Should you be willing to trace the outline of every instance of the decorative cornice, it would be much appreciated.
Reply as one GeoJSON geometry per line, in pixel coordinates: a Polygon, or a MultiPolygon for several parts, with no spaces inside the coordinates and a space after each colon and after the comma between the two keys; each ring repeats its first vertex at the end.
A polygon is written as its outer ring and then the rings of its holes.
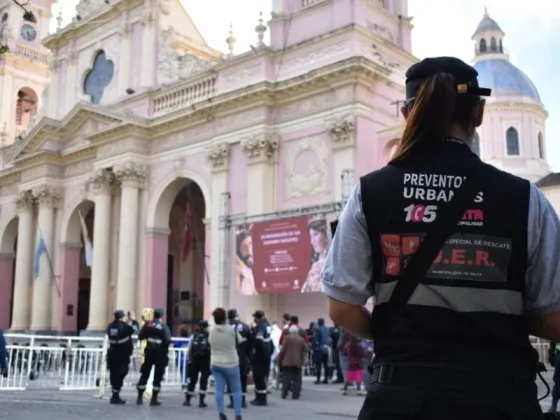
{"type": "Polygon", "coordinates": [[[341,121],[331,123],[329,127],[329,132],[332,138],[333,142],[333,149],[339,149],[354,146],[354,135],[356,126],[355,122],[355,118],[351,116],[347,116],[340,120],[341,121]]]}
{"type": "Polygon", "coordinates": [[[19,196],[15,201],[18,212],[32,211],[34,207],[35,201],[32,190],[26,190],[20,192],[19,196]]]}
{"type": "Polygon", "coordinates": [[[41,207],[50,207],[54,208],[58,207],[60,202],[61,196],[57,189],[49,185],[43,184],[37,188],[33,191],[33,195],[40,208],[41,207]]]}
{"type": "Polygon", "coordinates": [[[109,169],[104,168],[96,170],[94,174],[89,178],[88,183],[93,189],[95,193],[109,194],[116,181],[114,173],[109,169]]]}
{"type": "Polygon", "coordinates": [[[269,134],[260,134],[241,140],[241,144],[247,155],[249,163],[260,163],[264,162],[269,163],[274,161],[278,147],[277,137],[269,134]]]}
{"type": "Polygon", "coordinates": [[[229,158],[230,146],[228,142],[224,142],[215,145],[207,152],[207,158],[211,164],[213,172],[223,171],[227,170],[229,166],[229,158]]]}
{"type": "Polygon", "coordinates": [[[120,36],[125,38],[129,36],[131,33],[131,24],[127,23],[122,23],[124,24],[121,24],[119,32],[120,36]]]}
{"type": "Polygon", "coordinates": [[[121,183],[123,187],[130,187],[141,188],[145,185],[146,177],[146,173],[145,168],[133,162],[127,162],[121,165],[115,165],[114,170],[115,177],[119,183],[121,183]]]}

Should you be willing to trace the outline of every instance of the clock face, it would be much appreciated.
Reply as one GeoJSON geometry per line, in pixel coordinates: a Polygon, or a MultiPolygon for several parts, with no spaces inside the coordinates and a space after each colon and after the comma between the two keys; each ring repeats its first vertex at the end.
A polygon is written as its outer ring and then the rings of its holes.
{"type": "Polygon", "coordinates": [[[28,24],[24,24],[21,28],[21,35],[23,39],[27,41],[34,41],[37,35],[36,31],[34,27],[28,24]]]}

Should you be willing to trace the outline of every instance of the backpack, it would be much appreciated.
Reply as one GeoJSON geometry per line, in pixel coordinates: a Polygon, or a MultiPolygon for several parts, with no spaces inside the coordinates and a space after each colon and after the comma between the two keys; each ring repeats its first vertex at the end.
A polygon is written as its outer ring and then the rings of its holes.
{"type": "Polygon", "coordinates": [[[194,357],[198,357],[207,355],[209,351],[210,347],[208,340],[205,334],[198,333],[194,337],[191,346],[191,355],[194,357]]]}

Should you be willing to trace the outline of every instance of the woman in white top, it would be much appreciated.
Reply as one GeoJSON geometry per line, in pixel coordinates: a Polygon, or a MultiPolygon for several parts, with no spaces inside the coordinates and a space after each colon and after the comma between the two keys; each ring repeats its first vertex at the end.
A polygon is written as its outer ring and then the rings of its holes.
{"type": "Polygon", "coordinates": [[[225,309],[218,308],[213,311],[214,326],[210,328],[209,335],[209,341],[211,349],[211,368],[215,381],[215,398],[220,420],[227,420],[224,410],[224,396],[227,383],[232,393],[236,420],[242,420],[241,412],[242,396],[241,383],[237,345],[244,340],[236,329],[226,323],[227,315],[225,309]]]}

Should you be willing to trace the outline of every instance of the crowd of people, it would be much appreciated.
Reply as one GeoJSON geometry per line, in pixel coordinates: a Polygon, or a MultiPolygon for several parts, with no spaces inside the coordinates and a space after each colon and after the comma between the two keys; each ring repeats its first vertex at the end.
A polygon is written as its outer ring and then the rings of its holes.
{"type": "MultiPolygon", "coordinates": [[[[251,379],[255,387],[255,397],[249,403],[254,406],[265,406],[274,380],[281,384],[281,397],[285,399],[290,392],[293,400],[301,398],[304,369],[316,376],[315,384],[341,383],[344,395],[352,385],[361,393],[367,374],[366,366],[373,353],[373,343],[359,340],[343,331],[337,326],[327,327],[324,319],[320,318],[306,329],[299,326],[299,318],[294,315],[284,314],[281,327],[277,322],[269,323],[264,312],[259,310],[253,313],[253,322],[250,326],[240,320],[237,310],[218,308],[212,312],[213,322],[212,326],[207,320],[200,321],[191,336],[188,325],[180,325],[178,340],[172,340],[169,328],[162,322],[163,311],[159,309],[145,309],[142,319],[144,323],[137,334],[144,350],[136,404],[142,404],[149,378],[153,376],[150,406],[160,406],[159,393],[165,370],[169,362],[168,355],[170,346],[189,349],[178,353],[176,363],[181,373],[185,399],[183,405],[189,407],[197,395],[196,390],[198,384],[198,408],[207,408],[206,397],[210,375],[214,377],[216,406],[221,420],[225,419],[225,397],[229,397],[229,408],[234,408],[236,420],[241,419],[242,409],[247,407],[247,386],[251,379]]],[[[123,311],[115,311],[115,322],[109,325],[107,331],[110,345],[107,358],[113,394],[110,403],[115,404],[124,404],[120,392],[128,367],[133,348],[131,338],[135,331],[130,315],[126,316],[123,311]]]]}

